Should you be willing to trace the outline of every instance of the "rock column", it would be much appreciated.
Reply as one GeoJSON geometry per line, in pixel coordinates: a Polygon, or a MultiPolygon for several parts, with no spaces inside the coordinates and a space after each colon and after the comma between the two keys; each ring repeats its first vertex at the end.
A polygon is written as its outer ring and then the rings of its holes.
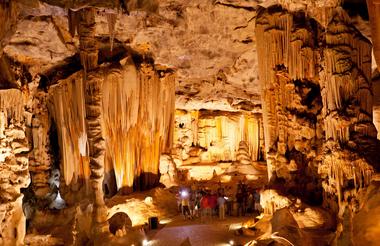
{"type": "Polygon", "coordinates": [[[96,71],[98,60],[98,53],[97,42],[95,36],[95,9],[91,8],[85,8],[80,10],[79,15],[78,31],[80,42],[80,56],[82,65],[84,69],[85,102],[86,122],[86,129],[89,148],[90,165],[91,173],[90,180],[94,193],[93,229],[95,234],[102,232],[107,231],[106,210],[102,186],[104,177],[104,167],[105,143],[102,128],[102,81],[101,74],[96,71]]]}

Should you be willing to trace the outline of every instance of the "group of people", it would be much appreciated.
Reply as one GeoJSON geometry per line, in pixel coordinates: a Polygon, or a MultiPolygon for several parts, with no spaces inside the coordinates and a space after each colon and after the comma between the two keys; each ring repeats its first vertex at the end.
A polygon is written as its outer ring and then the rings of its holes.
{"type": "Polygon", "coordinates": [[[221,220],[225,219],[226,214],[230,215],[244,216],[248,213],[261,212],[260,201],[260,194],[258,190],[250,188],[241,180],[237,185],[235,194],[233,194],[231,186],[224,187],[219,181],[218,189],[213,190],[203,187],[196,188],[193,186],[189,188],[187,187],[182,187],[177,195],[177,203],[179,211],[181,211],[185,219],[191,219],[200,217],[202,221],[217,215],[221,220]]]}

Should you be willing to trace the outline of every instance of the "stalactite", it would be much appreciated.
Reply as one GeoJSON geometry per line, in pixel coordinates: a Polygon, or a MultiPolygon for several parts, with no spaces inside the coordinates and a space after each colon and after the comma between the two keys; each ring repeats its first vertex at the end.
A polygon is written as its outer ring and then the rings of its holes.
{"type": "MultiPolygon", "coordinates": [[[[373,172],[373,168],[362,158],[355,153],[353,153],[347,150],[342,151],[336,151],[326,155],[323,158],[323,164],[319,166],[318,173],[323,176],[327,174],[323,187],[325,192],[331,196],[337,196],[340,207],[343,203],[356,196],[361,189],[369,185],[373,172]],[[348,185],[349,181],[353,182],[353,186],[348,185]]],[[[331,204],[327,204],[327,206],[331,206],[331,204]]],[[[331,202],[330,200],[325,202],[331,202]]]]}
{"type": "MultiPolygon", "coordinates": [[[[68,187],[72,184],[85,184],[85,193],[88,194],[89,188],[90,169],[88,156],[87,143],[87,136],[85,122],[86,114],[85,110],[84,91],[83,79],[80,73],[77,73],[70,77],[51,87],[49,91],[49,111],[52,116],[53,120],[57,127],[58,138],[60,147],[61,161],[61,168],[62,176],[65,181],[63,185],[68,187]]],[[[62,192],[65,199],[70,200],[65,195],[66,192],[62,192]]],[[[67,192],[70,192],[70,188],[67,192]]]]}
{"type": "MultiPolygon", "coordinates": [[[[161,72],[162,76],[149,64],[143,64],[143,68],[136,66],[130,57],[123,66],[109,70],[108,67],[96,70],[96,83],[88,87],[88,101],[96,94],[99,101],[95,104],[88,105],[85,111],[85,106],[83,84],[83,75],[79,73],[73,75],[59,84],[51,87],[49,94],[51,102],[50,110],[58,127],[62,154],[63,177],[67,185],[74,184],[83,179],[87,182],[90,178],[90,169],[88,161],[87,140],[85,120],[89,113],[102,115],[99,125],[93,131],[94,136],[103,129],[105,151],[104,170],[98,169],[94,175],[108,174],[114,172],[116,179],[117,189],[126,188],[132,189],[135,183],[140,184],[140,175],[153,175],[142,182],[142,188],[146,188],[158,183],[158,166],[161,153],[166,153],[171,149],[174,124],[174,76],[168,72],[161,72]]],[[[93,73],[89,71],[86,83],[93,79],[93,73]]]]}
{"type": "Polygon", "coordinates": [[[72,37],[74,37],[78,30],[79,23],[80,19],[80,16],[78,11],[74,11],[70,9],[68,9],[68,28],[70,33],[72,37]]]}
{"type": "Polygon", "coordinates": [[[147,64],[142,65],[141,70],[137,70],[133,62],[129,59],[122,71],[117,71],[113,70],[107,77],[107,81],[104,85],[103,107],[105,123],[107,153],[106,156],[108,170],[114,169],[118,189],[124,187],[132,188],[134,183],[142,175],[143,184],[141,188],[151,187],[158,182],[158,165],[161,153],[167,152],[171,147],[172,130],[174,122],[174,81],[172,76],[168,75],[160,79],[157,73],[151,65],[147,64]]]}
{"type": "Polygon", "coordinates": [[[108,24],[110,40],[110,47],[111,51],[113,50],[113,46],[115,34],[115,29],[117,18],[117,14],[115,13],[107,13],[106,16],[108,24]]]}

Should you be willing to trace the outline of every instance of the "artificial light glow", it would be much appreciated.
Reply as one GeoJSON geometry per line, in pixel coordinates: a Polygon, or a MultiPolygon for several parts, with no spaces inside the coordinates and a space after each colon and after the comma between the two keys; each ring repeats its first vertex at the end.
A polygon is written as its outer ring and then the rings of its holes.
{"type": "Polygon", "coordinates": [[[161,219],[159,223],[162,224],[167,224],[173,221],[171,220],[173,219],[163,219],[162,221],[161,219]]]}
{"type": "Polygon", "coordinates": [[[232,224],[229,226],[229,230],[238,230],[242,228],[242,223],[234,223],[236,224],[232,224]]]}
{"type": "Polygon", "coordinates": [[[262,213],[259,215],[255,217],[260,220],[261,219],[264,217],[264,214],[262,213]]]}
{"type": "Polygon", "coordinates": [[[234,241],[232,240],[230,240],[229,243],[230,245],[234,245],[234,241]]]}
{"type": "Polygon", "coordinates": [[[187,191],[181,191],[181,196],[183,197],[187,197],[189,195],[187,191]]]}
{"type": "Polygon", "coordinates": [[[145,246],[149,245],[149,241],[146,239],[145,239],[142,241],[142,245],[145,246]]]}
{"type": "Polygon", "coordinates": [[[256,175],[246,175],[246,179],[251,181],[252,180],[257,180],[259,177],[256,175]]]}

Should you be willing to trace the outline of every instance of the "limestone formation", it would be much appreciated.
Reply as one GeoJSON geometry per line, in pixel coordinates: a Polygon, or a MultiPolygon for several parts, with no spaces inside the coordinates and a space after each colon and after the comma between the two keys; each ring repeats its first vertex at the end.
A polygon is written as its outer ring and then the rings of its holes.
{"type": "MultiPolygon", "coordinates": [[[[174,91],[173,75],[164,71],[155,71],[151,64],[144,63],[138,68],[130,57],[112,69],[102,67],[95,72],[100,75],[100,79],[102,95],[100,96],[101,128],[105,137],[105,148],[104,172],[107,176],[115,178],[104,181],[108,191],[116,192],[121,189],[133,190],[134,184],[136,190],[150,187],[158,182],[158,166],[160,153],[167,153],[171,145],[171,127],[174,122],[174,97],[169,93],[174,91]]],[[[73,191],[78,190],[78,184],[88,184],[91,168],[88,161],[88,139],[85,130],[85,103],[83,99],[83,73],[78,73],[52,87],[50,92],[51,110],[54,120],[58,126],[62,159],[62,170],[65,183],[73,191]]],[[[89,191],[82,190],[84,195],[89,191]]]]}
{"type": "Polygon", "coordinates": [[[1,196],[0,203],[0,245],[19,245],[23,244],[25,233],[25,217],[22,208],[23,196],[20,189],[28,186],[30,181],[28,167],[29,158],[28,153],[30,149],[26,132],[26,124],[30,124],[31,122],[28,123],[24,113],[25,96],[19,89],[10,89],[6,90],[0,90],[0,170],[1,174],[0,185],[1,196]]]}
{"type": "Polygon", "coordinates": [[[161,155],[160,160],[159,171],[160,169],[160,182],[168,188],[174,186],[178,185],[177,171],[176,166],[171,156],[167,155],[161,155]]]}
{"type": "Polygon", "coordinates": [[[201,161],[205,162],[226,161],[237,160],[240,141],[247,141],[247,158],[253,161],[257,161],[263,158],[262,148],[264,143],[260,139],[260,127],[262,123],[260,118],[260,114],[243,113],[223,111],[209,111],[205,110],[188,112],[177,110],[176,119],[176,126],[174,136],[174,143],[181,151],[180,156],[183,161],[193,162],[192,163],[201,161]]]}
{"type": "Polygon", "coordinates": [[[29,169],[31,176],[34,192],[37,197],[43,200],[50,191],[49,182],[50,175],[54,165],[55,160],[54,159],[50,139],[53,134],[50,123],[49,114],[47,106],[47,95],[43,92],[39,92],[32,101],[33,105],[31,110],[33,115],[31,121],[31,127],[33,144],[33,148],[29,155],[29,169]]]}
{"type": "Polygon", "coordinates": [[[356,148],[362,144],[357,139],[372,139],[376,143],[376,131],[372,122],[371,52],[371,43],[352,26],[346,13],[340,8],[321,8],[319,12],[328,14],[322,21],[316,16],[307,16],[304,11],[292,12],[277,6],[273,6],[259,12],[256,25],[260,77],[262,88],[264,130],[269,176],[274,180],[281,178],[285,180],[285,184],[299,195],[298,189],[323,189],[325,206],[343,216],[347,203],[350,207],[358,197],[358,192],[369,184],[373,170],[371,161],[356,148]],[[337,208],[332,204],[338,204],[337,208]]]}

